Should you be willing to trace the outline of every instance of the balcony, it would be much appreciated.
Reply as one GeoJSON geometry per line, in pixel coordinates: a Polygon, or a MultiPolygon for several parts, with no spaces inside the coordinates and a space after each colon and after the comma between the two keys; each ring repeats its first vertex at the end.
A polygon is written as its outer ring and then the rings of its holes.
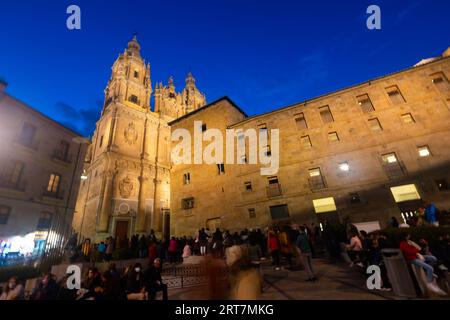
{"type": "Polygon", "coordinates": [[[24,192],[26,187],[26,182],[24,181],[19,181],[14,183],[10,181],[6,178],[4,177],[0,177],[0,188],[8,189],[21,192],[24,192]]]}
{"type": "Polygon", "coordinates": [[[278,183],[272,183],[274,184],[269,184],[266,188],[267,197],[271,198],[274,197],[281,196],[282,194],[281,185],[278,183]]]}
{"type": "Polygon", "coordinates": [[[45,198],[56,200],[63,200],[64,198],[64,193],[66,193],[62,190],[58,190],[57,192],[53,192],[49,191],[46,189],[44,189],[42,193],[42,196],[45,198]]]}
{"type": "Polygon", "coordinates": [[[55,149],[52,156],[52,160],[53,160],[57,162],[61,162],[65,164],[70,164],[71,162],[71,161],[70,157],[61,150],[59,149],[55,149]]]}

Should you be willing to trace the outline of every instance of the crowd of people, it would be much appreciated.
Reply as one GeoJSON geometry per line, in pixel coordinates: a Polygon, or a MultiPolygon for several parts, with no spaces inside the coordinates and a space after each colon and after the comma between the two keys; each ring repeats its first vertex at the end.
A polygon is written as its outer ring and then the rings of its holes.
{"type": "Polygon", "coordinates": [[[355,227],[351,227],[349,233],[350,240],[346,247],[348,255],[352,261],[350,265],[352,267],[355,265],[365,271],[369,265],[375,265],[380,266],[382,282],[382,290],[391,290],[391,285],[388,278],[385,263],[382,254],[382,249],[400,249],[407,263],[423,268],[427,276],[427,280],[431,283],[437,277],[439,273],[447,271],[450,266],[450,235],[440,236],[430,247],[428,239],[420,239],[417,243],[411,240],[411,233],[405,232],[401,237],[400,245],[396,245],[391,242],[385,232],[379,231],[369,234],[364,231],[358,231],[355,227]]]}

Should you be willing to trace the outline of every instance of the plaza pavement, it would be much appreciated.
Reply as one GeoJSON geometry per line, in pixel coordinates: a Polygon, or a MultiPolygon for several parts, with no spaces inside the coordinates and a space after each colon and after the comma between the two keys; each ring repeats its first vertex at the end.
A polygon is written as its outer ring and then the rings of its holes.
{"type": "MultiPolygon", "coordinates": [[[[284,269],[276,271],[267,263],[262,266],[263,280],[263,292],[261,296],[261,300],[333,300],[337,299],[354,300],[391,300],[402,299],[389,292],[374,290],[367,290],[363,276],[343,262],[331,262],[326,259],[313,259],[313,265],[319,281],[313,282],[307,282],[306,272],[302,270],[292,271],[284,269]]],[[[195,300],[208,299],[208,290],[207,286],[198,286],[179,289],[169,289],[169,299],[174,300],[195,300]]]]}

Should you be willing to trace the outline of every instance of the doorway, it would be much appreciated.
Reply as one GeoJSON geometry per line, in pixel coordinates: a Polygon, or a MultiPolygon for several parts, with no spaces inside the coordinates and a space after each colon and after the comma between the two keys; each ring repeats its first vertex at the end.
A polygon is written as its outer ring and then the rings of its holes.
{"type": "Polygon", "coordinates": [[[215,232],[217,228],[220,228],[221,222],[221,218],[214,218],[206,221],[206,228],[208,228],[211,232],[215,232]]]}
{"type": "Polygon", "coordinates": [[[116,239],[118,238],[123,239],[128,238],[129,222],[130,221],[122,220],[118,220],[120,221],[116,221],[116,226],[115,235],[116,239]]]}

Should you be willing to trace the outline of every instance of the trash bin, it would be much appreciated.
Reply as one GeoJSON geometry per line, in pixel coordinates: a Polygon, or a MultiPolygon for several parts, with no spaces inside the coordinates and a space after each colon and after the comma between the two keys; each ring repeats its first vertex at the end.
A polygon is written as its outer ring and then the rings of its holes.
{"type": "Polygon", "coordinates": [[[398,249],[384,249],[381,251],[389,279],[390,280],[394,293],[399,296],[412,298],[417,297],[416,290],[412,279],[410,273],[408,266],[405,260],[402,252],[398,249]]]}

